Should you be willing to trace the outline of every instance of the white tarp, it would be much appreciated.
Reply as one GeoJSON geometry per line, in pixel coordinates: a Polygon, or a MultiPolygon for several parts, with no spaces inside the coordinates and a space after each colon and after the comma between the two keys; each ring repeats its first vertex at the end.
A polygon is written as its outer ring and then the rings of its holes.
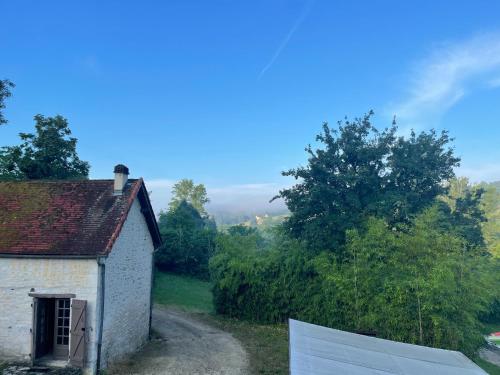
{"type": "Polygon", "coordinates": [[[445,375],[488,375],[484,371],[460,352],[426,347],[365,336],[324,327],[290,319],[289,323],[290,355],[290,375],[314,375],[333,374],[360,375],[375,374],[430,375],[434,374],[445,375]]]}

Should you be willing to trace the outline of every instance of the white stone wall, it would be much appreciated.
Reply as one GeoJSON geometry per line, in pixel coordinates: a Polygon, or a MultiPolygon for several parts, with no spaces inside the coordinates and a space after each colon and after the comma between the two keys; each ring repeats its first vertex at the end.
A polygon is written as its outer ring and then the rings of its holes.
{"type": "Polygon", "coordinates": [[[75,294],[77,299],[87,300],[87,365],[89,369],[94,367],[96,359],[96,300],[98,277],[98,267],[96,259],[41,259],[19,258],[0,258],[0,359],[9,359],[17,361],[30,361],[31,345],[32,340],[31,334],[33,314],[32,309],[33,298],[28,295],[32,287],[38,293],[75,294]]]}
{"type": "Polygon", "coordinates": [[[133,203],[126,220],[109,256],[105,261],[105,292],[103,332],[103,337],[101,353],[101,368],[105,368],[111,362],[122,358],[127,354],[134,351],[148,340],[149,326],[151,280],[154,245],[138,200],[133,203]]]}

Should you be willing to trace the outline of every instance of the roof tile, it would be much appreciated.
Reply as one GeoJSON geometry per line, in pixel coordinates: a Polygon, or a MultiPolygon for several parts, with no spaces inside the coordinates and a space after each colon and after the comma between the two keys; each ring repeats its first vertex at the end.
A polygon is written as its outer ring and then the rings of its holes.
{"type": "MultiPolygon", "coordinates": [[[[132,203],[143,184],[141,180],[129,180],[122,195],[113,195],[113,180],[53,181],[44,181],[0,182],[0,254],[19,255],[45,255],[90,256],[106,255],[110,250],[120,231],[132,203]]],[[[156,228],[156,222],[150,228],[156,228]]]]}

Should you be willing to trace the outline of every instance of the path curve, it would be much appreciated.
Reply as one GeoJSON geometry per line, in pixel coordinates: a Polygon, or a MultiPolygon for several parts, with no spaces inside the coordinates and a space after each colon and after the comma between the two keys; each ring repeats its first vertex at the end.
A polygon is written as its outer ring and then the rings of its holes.
{"type": "Polygon", "coordinates": [[[153,313],[152,327],[158,336],[145,346],[142,350],[130,357],[127,361],[112,367],[108,373],[113,374],[135,374],[140,375],[159,374],[192,375],[196,374],[219,375],[248,375],[248,355],[238,340],[228,333],[211,326],[197,318],[196,315],[190,314],[177,309],[155,306],[153,313]]]}
{"type": "Polygon", "coordinates": [[[500,367],[500,349],[494,348],[490,346],[486,346],[488,347],[484,347],[479,350],[479,355],[482,359],[487,361],[495,365],[500,367]]]}

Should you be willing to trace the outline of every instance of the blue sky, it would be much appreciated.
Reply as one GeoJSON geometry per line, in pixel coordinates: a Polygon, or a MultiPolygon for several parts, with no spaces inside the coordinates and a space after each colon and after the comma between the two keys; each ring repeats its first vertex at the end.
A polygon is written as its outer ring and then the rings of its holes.
{"type": "Polygon", "coordinates": [[[456,153],[462,157],[462,166],[457,172],[474,180],[500,180],[500,2],[494,0],[467,2],[338,1],[318,0],[215,1],[21,1],[1,2],[2,30],[0,57],[0,78],[9,78],[17,84],[5,114],[11,123],[0,129],[1,145],[17,144],[17,132],[33,130],[33,115],[40,113],[48,116],[60,114],[68,118],[73,133],[79,140],[79,155],[92,164],[91,178],[109,178],[115,163],[127,163],[134,177],[143,176],[149,184],[156,207],[165,207],[172,182],[187,176],[208,186],[213,209],[234,206],[259,210],[273,209],[265,202],[282,186],[291,183],[279,175],[281,170],[305,163],[304,145],[313,141],[323,121],[334,123],[345,116],[359,116],[373,108],[377,127],[388,126],[394,113],[402,130],[448,129],[455,138],[456,153]]]}

